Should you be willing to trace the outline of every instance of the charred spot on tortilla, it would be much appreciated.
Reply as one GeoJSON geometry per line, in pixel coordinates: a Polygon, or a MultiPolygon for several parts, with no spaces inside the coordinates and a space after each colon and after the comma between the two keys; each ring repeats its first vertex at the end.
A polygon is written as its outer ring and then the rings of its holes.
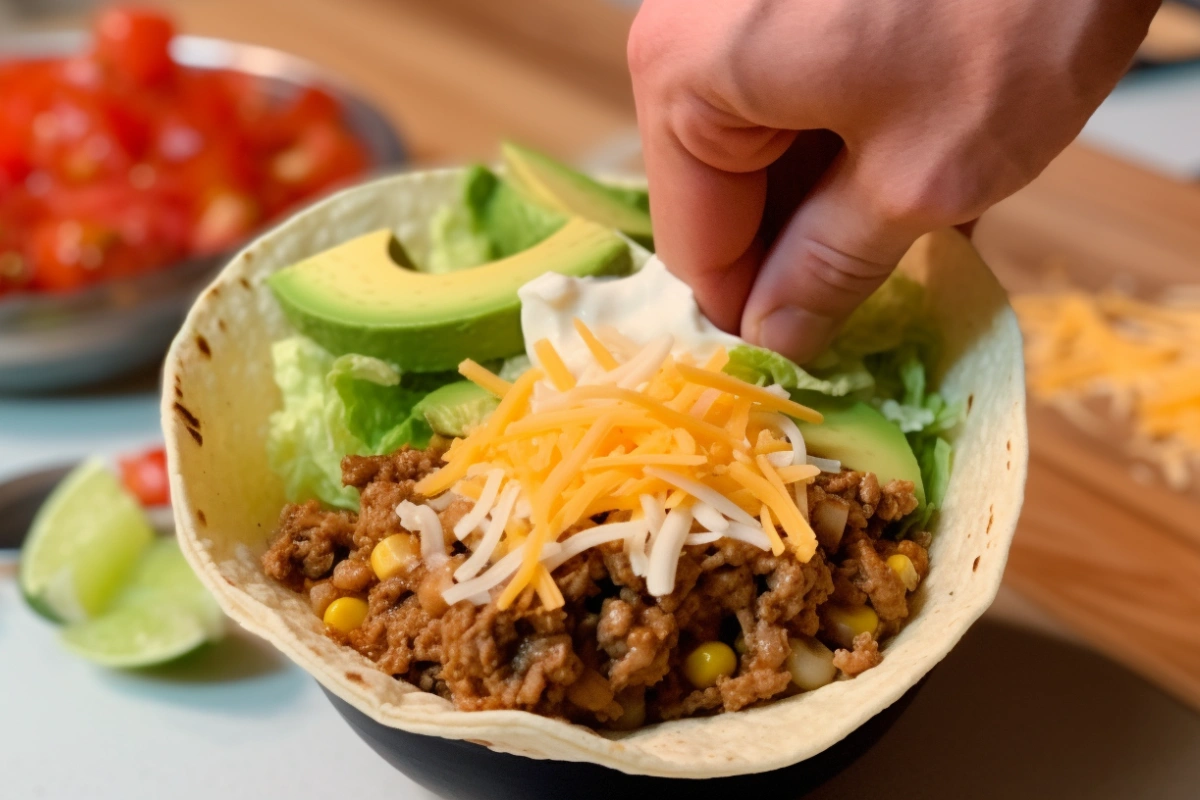
{"type": "MultiPolygon", "coordinates": [[[[248,290],[252,290],[252,286],[250,282],[244,277],[238,277],[238,281],[242,288],[248,290]]],[[[244,257],[249,262],[251,255],[250,253],[246,253],[244,257]]]]}
{"type": "Polygon", "coordinates": [[[224,319],[218,317],[217,323],[219,330],[223,333],[227,331],[227,327],[224,319]]]}
{"type": "Polygon", "coordinates": [[[188,427],[199,429],[201,426],[200,420],[188,409],[181,403],[181,402],[175,401],[174,408],[178,414],[182,417],[188,427]]]}
{"type": "Polygon", "coordinates": [[[199,447],[203,445],[203,436],[197,429],[190,427],[185,426],[187,431],[199,447]]]}
{"type": "Polygon", "coordinates": [[[196,517],[199,523],[203,526],[207,526],[207,521],[205,513],[201,509],[197,509],[196,513],[196,517]]]}
{"type": "Polygon", "coordinates": [[[978,569],[981,557],[977,556],[974,560],[972,566],[972,572],[976,572],[978,569]]]}
{"type": "Polygon", "coordinates": [[[966,409],[969,414],[973,406],[974,398],[974,394],[968,394],[966,406],[966,409]]]}
{"type": "Polygon", "coordinates": [[[989,506],[988,522],[985,531],[986,534],[990,534],[991,530],[994,520],[994,506],[989,506]]]}
{"type": "Polygon", "coordinates": [[[365,680],[361,674],[356,672],[350,671],[345,672],[345,677],[349,680],[353,682],[361,684],[365,684],[365,680]]]}
{"type": "Polygon", "coordinates": [[[197,347],[206,358],[211,358],[212,355],[210,346],[206,338],[202,335],[198,334],[195,338],[195,340],[197,347]]]}

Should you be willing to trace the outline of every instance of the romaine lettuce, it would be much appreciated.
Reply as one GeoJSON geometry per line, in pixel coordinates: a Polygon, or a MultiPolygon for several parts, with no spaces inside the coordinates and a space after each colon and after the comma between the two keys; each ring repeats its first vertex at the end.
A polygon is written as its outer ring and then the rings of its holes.
{"type": "Polygon", "coordinates": [[[476,164],[465,172],[458,201],[437,211],[432,221],[430,230],[432,247],[425,270],[432,273],[443,273],[471,267],[510,256],[536,245],[558,230],[567,221],[565,216],[529,200],[520,191],[485,167],[476,164]]]}
{"type": "Polygon", "coordinates": [[[404,380],[398,370],[382,360],[353,353],[335,358],[309,338],[296,336],[276,342],[272,348],[276,382],[283,397],[283,407],[269,417],[267,449],[270,466],[284,481],[286,496],[293,501],[315,498],[334,506],[356,510],[358,506],[357,490],[342,485],[340,464],[343,456],[388,453],[406,444],[426,448],[433,433],[422,415],[412,413],[414,405],[444,377],[416,376],[414,381],[404,380]]]}
{"type": "Polygon", "coordinates": [[[825,377],[816,377],[787,358],[771,350],[751,345],[739,345],[729,350],[729,361],[723,371],[740,379],[758,385],[776,384],[790,391],[799,390],[814,391],[833,396],[843,396],[867,389],[872,385],[872,377],[864,370],[846,370],[832,373],[825,377]]]}

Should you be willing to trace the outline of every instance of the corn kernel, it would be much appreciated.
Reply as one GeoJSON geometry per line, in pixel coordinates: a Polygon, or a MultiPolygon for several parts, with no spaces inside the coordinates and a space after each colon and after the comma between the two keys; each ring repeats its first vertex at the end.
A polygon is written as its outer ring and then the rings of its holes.
{"type": "Polygon", "coordinates": [[[920,577],[910,558],[904,554],[896,553],[887,558],[886,563],[901,581],[909,592],[915,591],[920,581],[920,577]]]}
{"type": "Polygon", "coordinates": [[[714,686],[719,678],[731,676],[737,669],[737,657],[731,647],[720,641],[710,641],[700,645],[688,655],[683,666],[685,676],[698,690],[714,686]]]}
{"type": "Polygon", "coordinates": [[[381,581],[405,572],[413,568],[420,556],[420,547],[418,539],[410,534],[400,533],[388,537],[379,542],[372,551],[370,558],[371,567],[381,581]]]}
{"type": "Polygon", "coordinates": [[[877,613],[870,606],[849,607],[830,605],[822,609],[825,622],[830,634],[840,646],[848,649],[853,647],[853,640],[858,634],[866,632],[874,635],[879,628],[879,619],[877,613]]]}
{"type": "Polygon", "coordinates": [[[368,605],[364,600],[353,597],[343,597],[335,600],[328,606],[323,617],[325,624],[343,633],[349,633],[363,624],[368,612],[368,605]]]}
{"type": "Polygon", "coordinates": [[[786,663],[793,680],[797,687],[805,691],[810,691],[831,683],[836,676],[837,670],[833,663],[833,652],[818,640],[803,636],[792,636],[789,642],[790,651],[786,663]]]}
{"type": "Polygon", "coordinates": [[[620,716],[606,725],[613,730],[635,730],[644,724],[646,716],[646,706],[644,698],[644,691],[638,688],[634,688],[626,690],[617,696],[616,700],[621,706],[623,710],[620,716]]]}

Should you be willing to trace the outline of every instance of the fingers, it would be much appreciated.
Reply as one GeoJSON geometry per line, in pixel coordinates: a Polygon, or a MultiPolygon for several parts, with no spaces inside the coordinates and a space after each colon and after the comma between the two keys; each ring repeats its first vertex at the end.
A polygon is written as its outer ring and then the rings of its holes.
{"type": "Polygon", "coordinates": [[[844,318],[886,279],[900,258],[921,232],[913,226],[890,220],[873,208],[869,194],[859,185],[855,162],[843,152],[796,211],[766,256],[746,304],[741,327],[742,335],[752,342],[775,350],[803,363],[814,357],[825,347],[844,318]]]}
{"type": "Polygon", "coordinates": [[[657,253],[671,271],[691,286],[704,313],[720,327],[736,331],[763,251],[756,237],[766,196],[766,171],[730,172],[713,167],[692,154],[666,125],[653,121],[643,125],[643,142],[657,253]]]}

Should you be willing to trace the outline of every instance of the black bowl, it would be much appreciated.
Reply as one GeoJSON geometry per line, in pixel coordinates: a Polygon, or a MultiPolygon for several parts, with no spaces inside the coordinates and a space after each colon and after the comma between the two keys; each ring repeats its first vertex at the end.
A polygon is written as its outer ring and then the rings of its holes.
{"type": "Polygon", "coordinates": [[[475,743],[410,733],[380,724],[326,689],[326,696],[357,734],[376,752],[414,782],[448,800],[631,800],[635,798],[685,798],[689,800],[731,800],[752,796],[793,800],[807,795],[868,751],[898,719],[923,685],[923,680],[893,704],[826,751],[796,764],[765,773],[699,780],[632,775],[590,763],[542,760],[495,752],[475,743]]]}
{"type": "MultiPolygon", "coordinates": [[[[0,299],[0,394],[59,390],[94,383],[122,374],[161,358],[189,306],[237,248],[227,252],[189,259],[154,272],[110,281],[67,295],[17,294],[0,299]]],[[[393,171],[407,159],[400,136],[382,112],[331,74],[306,61],[272,49],[205,37],[177,36],[172,44],[172,54],[177,62],[196,69],[227,69],[254,76],[268,94],[284,98],[308,86],[319,86],[331,94],[340,107],[344,122],[367,149],[371,174],[393,171]]],[[[0,36],[0,60],[57,56],[82,51],[90,36],[82,30],[0,36]]]]}

